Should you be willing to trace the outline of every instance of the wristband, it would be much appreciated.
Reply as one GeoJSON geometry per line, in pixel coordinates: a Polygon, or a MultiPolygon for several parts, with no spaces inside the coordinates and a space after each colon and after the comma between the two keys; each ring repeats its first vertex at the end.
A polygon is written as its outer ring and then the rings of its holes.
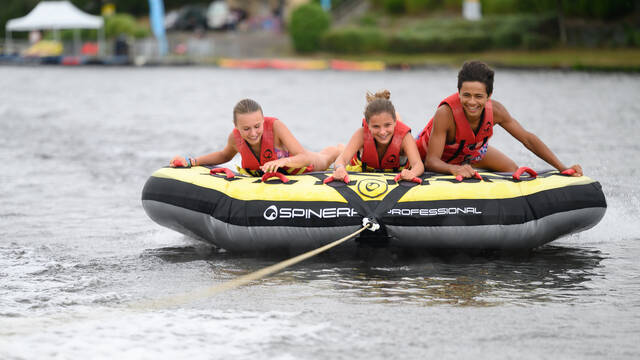
{"type": "Polygon", "coordinates": [[[345,167],[345,165],[341,164],[337,164],[339,165],[335,165],[334,168],[336,170],[341,167],[345,167]]]}

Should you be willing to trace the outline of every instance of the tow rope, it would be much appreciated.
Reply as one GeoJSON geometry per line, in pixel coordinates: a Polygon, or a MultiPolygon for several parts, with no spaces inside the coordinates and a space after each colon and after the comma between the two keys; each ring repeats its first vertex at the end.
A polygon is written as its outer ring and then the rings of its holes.
{"type": "Polygon", "coordinates": [[[130,307],[136,309],[163,308],[173,306],[188,302],[200,298],[207,298],[226,291],[240,287],[254,281],[261,279],[312,257],[328,250],[354,237],[363,231],[377,225],[366,218],[363,221],[363,226],[358,230],[351,234],[318,248],[251,273],[239,277],[224,283],[182,295],[173,296],[163,299],[152,300],[148,302],[133,304],[130,307]]]}

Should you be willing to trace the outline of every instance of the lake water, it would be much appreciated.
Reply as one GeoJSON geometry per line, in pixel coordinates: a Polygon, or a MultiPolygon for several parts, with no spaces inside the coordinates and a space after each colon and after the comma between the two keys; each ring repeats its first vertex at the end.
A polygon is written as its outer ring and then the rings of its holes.
{"type": "MultiPolygon", "coordinates": [[[[639,75],[497,70],[493,99],[502,102],[516,119],[546,142],[567,166],[579,162],[587,175],[601,181],[609,206],[603,221],[591,230],[561,239],[526,254],[420,256],[400,258],[381,250],[345,256],[329,252],[250,285],[211,297],[201,296],[203,290],[283,259],[231,255],[154,224],[144,213],[140,199],[141,189],[149,175],[176,155],[199,155],[221,148],[232,127],[231,110],[237,101],[248,96],[262,103],[265,114],[280,117],[304,145],[315,151],[331,144],[346,143],[362,117],[366,90],[389,89],[399,114],[417,133],[432,115],[439,101],[456,90],[456,69],[370,73],[229,70],[193,67],[122,68],[0,67],[0,160],[4,165],[0,173],[0,359],[160,359],[243,359],[530,358],[640,358],[640,150],[640,79],[639,75]]],[[[492,143],[520,164],[543,170],[547,166],[501,129],[496,129],[492,143]]]]}

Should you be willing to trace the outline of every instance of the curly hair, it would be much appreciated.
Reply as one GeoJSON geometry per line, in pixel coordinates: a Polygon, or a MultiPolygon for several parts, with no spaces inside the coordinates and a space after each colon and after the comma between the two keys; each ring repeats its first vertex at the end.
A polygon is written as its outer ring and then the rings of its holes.
{"type": "Polygon", "coordinates": [[[460,91],[463,82],[471,82],[475,81],[483,83],[485,85],[487,94],[491,96],[493,89],[494,75],[494,71],[486,64],[482,62],[478,61],[469,61],[464,63],[461,69],[458,74],[458,91],[460,91]]]}

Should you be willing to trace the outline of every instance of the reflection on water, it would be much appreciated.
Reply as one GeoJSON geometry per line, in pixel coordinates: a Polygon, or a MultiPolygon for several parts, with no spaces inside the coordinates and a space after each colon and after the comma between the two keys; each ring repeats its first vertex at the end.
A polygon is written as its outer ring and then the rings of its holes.
{"type": "Polygon", "coordinates": [[[569,301],[585,288],[584,283],[589,281],[594,276],[598,276],[597,269],[603,257],[600,251],[549,246],[533,252],[527,256],[497,253],[480,256],[468,256],[464,254],[436,256],[423,260],[415,260],[390,267],[369,266],[365,262],[353,269],[342,269],[336,272],[335,277],[341,277],[341,289],[354,292],[359,296],[376,301],[406,302],[433,305],[442,303],[466,306],[486,306],[504,303],[523,303],[561,301],[569,301]]]}
{"type": "Polygon", "coordinates": [[[141,256],[146,257],[157,257],[165,261],[173,263],[177,263],[201,260],[206,260],[215,257],[224,252],[223,250],[203,244],[202,246],[184,246],[166,247],[154,249],[147,249],[142,252],[141,256]]]}
{"type": "MultiPolygon", "coordinates": [[[[590,289],[587,283],[595,277],[603,276],[599,269],[605,256],[599,250],[554,246],[547,246],[525,253],[486,252],[480,253],[441,252],[405,255],[392,253],[385,249],[364,249],[355,256],[338,253],[325,254],[297,265],[262,281],[266,284],[277,286],[303,282],[312,287],[328,287],[339,293],[351,295],[352,299],[381,303],[432,305],[445,304],[461,306],[493,306],[507,303],[516,304],[551,302],[568,302],[581,297],[581,291],[590,289]]],[[[208,246],[196,247],[189,246],[156,249],[144,251],[144,256],[156,256],[170,263],[206,260],[216,272],[228,278],[236,277],[272,264],[280,260],[230,254],[208,246]]]]}

